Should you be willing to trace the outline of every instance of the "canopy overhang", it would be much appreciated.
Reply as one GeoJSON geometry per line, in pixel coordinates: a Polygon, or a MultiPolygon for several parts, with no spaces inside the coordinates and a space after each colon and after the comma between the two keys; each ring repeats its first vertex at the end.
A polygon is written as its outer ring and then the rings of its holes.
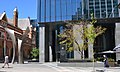
{"type": "MultiPolygon", "coordinates": [[[[104,23],[105,24],[118,23],[120,22],[120,17],[116,17],[118,18],[104,18],[96,19],[97,21],[97,23],[103,24],[104,23]]],[[[38,22],[38,24],[57,24],[55,25],[62,24],[66,24],[66,22],[80,22],[82,20],[67,20],[63,21],[59,21],[47,22],[38,22]]],[[[86,19],[89,21],[91,21],[91,19],[86,19]]]]}

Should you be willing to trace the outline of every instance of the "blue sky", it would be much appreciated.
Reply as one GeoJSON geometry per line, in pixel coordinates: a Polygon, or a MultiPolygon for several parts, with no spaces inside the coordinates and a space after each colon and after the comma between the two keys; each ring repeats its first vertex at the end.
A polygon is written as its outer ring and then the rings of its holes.
{"type": "Polygon", "coordinates": [[[5,11],[7,15],[7,17],[12,18],[13,18],[13,11],[15,7],[17,7],[19,14],[19,18],[27,18],[28,16],[32,19],[38,18],[37,17],[37,0],[0,0],[0,14],[4,12],[5,11]]]}

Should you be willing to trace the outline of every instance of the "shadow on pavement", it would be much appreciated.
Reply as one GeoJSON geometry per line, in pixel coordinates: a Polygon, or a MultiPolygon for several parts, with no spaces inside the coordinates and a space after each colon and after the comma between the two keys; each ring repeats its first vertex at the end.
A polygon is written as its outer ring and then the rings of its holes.
{"type": "Polygon", "coordinates": [[[120,69],[120,67],[111,67],[108,69],[120,69]]]}
{"type": "MultiPolygon", "coordinates": [[[[6,68],[14,68],[12,67],[3,67],[6,68]]],[[[0,70],[0,72],[1,72],[1,71],[0,70]]]]}

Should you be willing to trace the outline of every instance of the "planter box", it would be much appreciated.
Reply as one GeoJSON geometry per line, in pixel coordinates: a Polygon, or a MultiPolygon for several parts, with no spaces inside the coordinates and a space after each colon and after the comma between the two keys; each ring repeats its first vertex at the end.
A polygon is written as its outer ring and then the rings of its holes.
{"type": "Polygon", "coordinates": [[[111,67],[115,67],[115,62],[108,62],[109,66],[111,67]]]}
{"type": "Polygon", "coordinates": [[[39,62],[39,60],[37,59],[35,60],[28,60],[28,62],[39,62]]]}

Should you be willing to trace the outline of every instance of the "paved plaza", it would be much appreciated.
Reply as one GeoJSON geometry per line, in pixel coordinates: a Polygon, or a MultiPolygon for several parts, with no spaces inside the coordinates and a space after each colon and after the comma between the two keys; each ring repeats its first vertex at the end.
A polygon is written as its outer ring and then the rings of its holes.
{"type": "MultiPolygon", "coordinates": [[[[10,68],[7,68],[7,66],[4,68],[2,68],[3,63],[0,64],[0,68],[1,66],[0,71],[1,72],[92,72],[93,71],[93,67],[65,67],[57,66],[57,63],[53,63],[49,62],[51,63],[45,63],[41,64],[39,63],[35,63],[21,64],[10,64],[10,68]]],[[[108,68],[100,67],[95,67],[95,71],[98,72],[120,72],[120,67],[112,67],[108,68]],[[102,70],[104,71],[101,71],[102,70]]]]}

